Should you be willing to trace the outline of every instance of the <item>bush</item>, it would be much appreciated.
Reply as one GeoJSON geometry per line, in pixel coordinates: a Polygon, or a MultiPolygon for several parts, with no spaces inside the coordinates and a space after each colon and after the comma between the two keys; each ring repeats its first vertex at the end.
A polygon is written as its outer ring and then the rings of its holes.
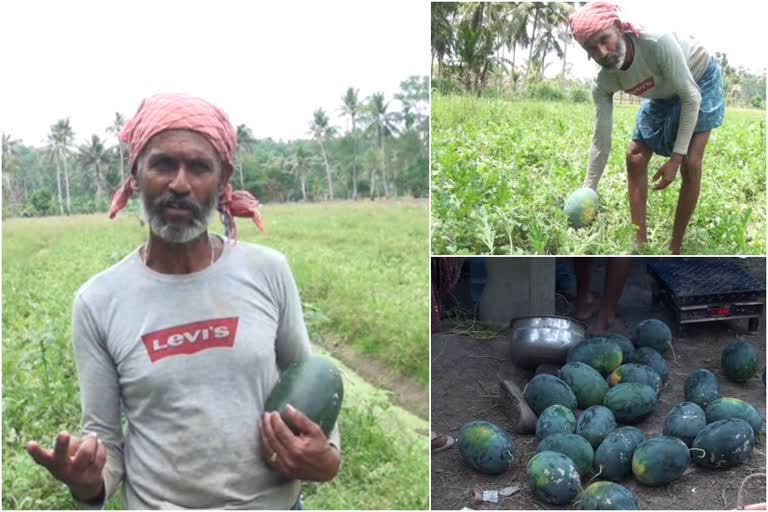
{"type": "Polygon", "coordinates": [[[584,88],[572,88],[569,95],[571,101],[577,103],[584,103],[590,101],[590,94],[588,90],[584,88]]]}
{"type": "Polygon", "coordinates": [[[765,99],[759,96],[753,96],[750,101],[750,106],[757,109],[765,109],[765,99]]]}
{"type": "Polygon", "coordinates": [[[51,192],[46,189],[38,189],[30,194],[29,201],[34,212],[41,215],[47,215],[52,205],[53,199],[51,192]]]}
{"type": "Polygon", "coordinates": [[[459,81],[452,77],[436,77],[432,79],[431,84],[432,90],[444,95],[458,94],[462,93],[464,89],[459,81]]]}
{"type": "Polygon", "coordinates": [[[558,101],[563,100],[565,96],[563,90],[557,85],[547,82],[539,82],[541,83],[534,84],[530,86],[529,93],[532,98],[548,101],[558,101]]]}

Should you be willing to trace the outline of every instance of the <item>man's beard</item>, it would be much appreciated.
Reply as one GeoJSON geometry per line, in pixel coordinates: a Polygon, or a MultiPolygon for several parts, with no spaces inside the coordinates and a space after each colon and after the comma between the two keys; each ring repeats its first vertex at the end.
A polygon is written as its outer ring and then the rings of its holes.
{"type": "Polygon", "coordinates": [[[177,196],[172,193],[165,194],[150,202],[142,190],[140,201],[141,214],[149,225],[152,232],[167,242],[176,243],[186,243],[202,235],[207,229],[211,215],[218,205],[218,194],[213,194],[211,199],[205,203],[201,204],[188,196],[177,196]],[[163,216],[163,210],[168,207],[188,209],[192,214],[192,225],[180,227],[167,223],[163,216]]]}
{"type": "Polygon", "coordinates": [[[617,51],[608,55],[601,61],[598,62],[599,65],[608,70],[618,70],[623,66],[626,57],[627,47],[623,33],[619,37],[617,51]]]}

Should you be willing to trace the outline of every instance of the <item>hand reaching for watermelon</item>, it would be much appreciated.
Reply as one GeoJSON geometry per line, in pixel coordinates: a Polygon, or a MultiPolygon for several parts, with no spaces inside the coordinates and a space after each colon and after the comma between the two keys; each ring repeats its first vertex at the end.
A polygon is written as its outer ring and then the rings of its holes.
{"type": "Polygon", "coordinates": [[[102,471],[106,463],[106,450],[102,442],[95,437],[89,436],[82,440],[63,431],[56,438],[53,450],[46,450],[34,441],[28,443],[27,450],[30,456],[39,464],[46,468],[54,478],[66,484],[75,498],[85,502],[97,500],[101,495],[103,500],[104,487],[102,471]]]}
{"type": "Polygon", "coordinates": [[[340,466],[340,455],[338,450],[330,444],[322,429],[299,411],[288,404],[287,408],[287,419],[298,434],[294,434],[277,412],[265,412],[260,430],[262,456],[269,467],[285,478],[312,481],[328,481],[334,478],[340,466]]]}

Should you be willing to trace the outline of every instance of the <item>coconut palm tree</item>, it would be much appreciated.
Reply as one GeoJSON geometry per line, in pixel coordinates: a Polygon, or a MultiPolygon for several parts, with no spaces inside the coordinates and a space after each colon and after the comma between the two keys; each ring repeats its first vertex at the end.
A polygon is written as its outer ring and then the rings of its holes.
{"type": "Polygon", "coordinates": [[[56,163],[57,173],[57,186],[59,199],[60,215],[64,215],[64,198],[62,194],[61,182],[62,168],[64,176],[67,215],[71,215],[71,205],[69,189],[69,175],[67,165],[67,156],[74,139],[74,133],[71,127],[69,117],[59,120],[51,126],[51,131],[48,136],[48,148],[51,155],[54,159],[56,163]]]}
{"type": "Polygon", "coordinates": [[[95,197],[95,204],[99,205],[105,194],[105,187],[103,171],[111,162],[111,155],[109,150],[99,136],[94,134],[89,143],[78,146],[78,159],[85,172],[94,171],[95,197]]]}
{"type": "Polygon", "coordinates": [[[342,105],[341,109],[342,115],[350,116],[351,122],[351,130],[353,141],[352,179],[352,200],[357,199],[357,135],[356,120],[362,109],[362,105],[358,99],[359,90],[349,87],[346,93],[342,98],[342,105]]]}
{"type": "Polygon", "coordinates": [[[244,124],[239,124],[236,129],[237,143],[236,167],[238,168],[240,183],[240,189],[245,190],[242,161],[242,156],[244,152],[250,152],[257,140],[253,136],[251,129],[244,124]]]}
{"type": "Polygon", "coordinates": [[[328,189],[328,195],[329,199],[333,199],[333,190],[330,167],[324,145],[324,141],[335,133],[335,128],[330,125],[329,118],[322,108],[317,110],[313,114],[313,119],[310,125],[310,130],[314,138],[318,143],[320,147],[325,167],[328,189]]]}
{"type": "Polygon", "coordinates": [[[320,163],[318,156],[314,154],[302,143],[297,143],[294,147],[293,152],[283,159],[279,165],[298,178],[300,183],[300,188],[303,202],[307,200],[306,184],[307,178],[318,166],[320,163]]]}
{"type": "Polygon", "coordinates": [[[14,185],[14,172],[17,165],[18,153],[21,141],[18,139],[13,139],[10,133],[2,133],[2,185],[3,191],[9,199],[14,197],[13,189],[14,185]]]}
{"type": "Polygon", "coordinates": [[[455,40],[454,35],[453,20],[460,4],[451,2],[431,2],[431,45],[432,67],[434,67],[434,62],[436,58],[438,63],[436,77],[440,76],[443,61],[446,57],[450,57],[452,53],[455,40]]]}
{"type": "MultiPolygon", "coordinates": [[[[389,183],[387,179],[386,158],[384,158],[385,152],[385,141],[386,137],[391,136],[397,133],[396,116],[392,113],[387,111],[389,103],[385,101],[384,93],[375,93],[369,99],[366,107],[368,118],[370,123],[368,129],[374,133],[383,161],[381,166],[382,174],[382,183],[385,196],[390,194],[389,183]]],[[[370,188],[371,199],[373,199],[375,192],[374,186],[370,188]]]]}
{"type": "Polygon", "coordinates": [[[108,134],[113,134],[117,140],[117,147],[119,156],[120,172],[120,181],[122,184],[125,180],[124,165],[124,145],[119,138],[119,134],[126,121],[123,115],[119,112],[115,112],[115,116],[111,125],[105,129],[108,134]]]}

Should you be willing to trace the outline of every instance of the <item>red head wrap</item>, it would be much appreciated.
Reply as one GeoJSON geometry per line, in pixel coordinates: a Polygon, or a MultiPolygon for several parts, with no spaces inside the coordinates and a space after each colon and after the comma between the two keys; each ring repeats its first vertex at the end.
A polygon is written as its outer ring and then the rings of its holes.
{"type": "Polygon", "coordinates": [[[611,26],[617,26],[620,30],[632,32],[639,36],[639,27],[622,21],[618,14],[619,7],[611,2],[597,1],[587,4],[573,14],[569,16],[569,23],[575,40],[582,46],[594,35],[611,26]]]}
{"type": "MultiPolygon", "coordinates": [[[[209,140],[219,155],[223,163],[232,167],[237,143],[236,133],[225,112],[203,99],[183,94],[158,94],[143,100],[135,116],[125,124],[119,135],[120,140],[129,146],[129,167],[134,173],[136,160],[147,143],[152,137],[160,132],[171,129],[186,129],[200,133],[209,140]]],[[[264,226],[259,208],[259,201],[246,191],[233,191],[231,184],[227,182],[219,198],[219,208],[227,235],[236,238],[236,229],[233,217],[249,217],[263,232],[264,226]]],[[[126,204],[134,191],[130,177],[117,191],[113,197],[108,217],[113,218],[126,204]]]]}

